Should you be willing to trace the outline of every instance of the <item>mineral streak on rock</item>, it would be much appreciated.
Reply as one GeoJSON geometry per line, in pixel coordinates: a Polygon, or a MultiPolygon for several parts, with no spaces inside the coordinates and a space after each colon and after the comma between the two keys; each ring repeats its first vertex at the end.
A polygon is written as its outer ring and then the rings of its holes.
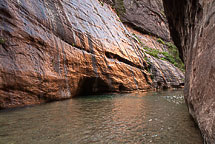
{"type": "MultiPolygon", "coordinates": [[[[0,43],[0,108],[4,108],[28,105],[57,100],[65,99],[80,95],[105,93],[110,92],[144,91],[153,87],[153,81],[147,71],[149,65],[144,58],[145,56],[139,45],[135,42],[130,34],[114,12],[111,7],[105,4],[101,4],[98,0],[66,0],[62,1],[56,0],[0,0],[0,37],[4,41],[0,43]]],[[[178,87],[182,86],[178,83],[178,87]]]]}

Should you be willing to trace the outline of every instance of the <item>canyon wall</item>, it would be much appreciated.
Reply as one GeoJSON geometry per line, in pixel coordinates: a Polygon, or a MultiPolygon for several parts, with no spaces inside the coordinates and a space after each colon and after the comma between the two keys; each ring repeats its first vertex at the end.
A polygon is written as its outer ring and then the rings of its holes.
{"type": "Polygon", "coordinates": [[[205,141],[205,143],[211,144],[215,144],[215,123],[214,125],[215,117],[215,87],[214,89],[215,81],[215,16],[215,0],[164,0],[165,11],[168,19],[171,33],[173,39],[180,51],[181,57],[184,59],[186,67],[185,91],[185,98],[188,105],[189,111],[192,116],[197,123],[201,131],[205,141]]]}
{"type": "Polygon", "coordinates": [[[170,41],[170,36],[168,24],[166,17],[164,13],[163,2],[162,0],[144,0],[140,1],[136,0],[102,0],[105,2],[111,5],[119,16],[123,23],[125,23],[136,29],[142,33],[153,35],[157,37],[159,37],[167,41],[170,41]]]}
{"type": "MultiPolygon", "coordinates": [[[[136,36],[135,36],[128,31],[119,18],[109,5],[103,3],[97,0],[66,0],[62,1],[56,0],[1,0],[0,3],[0,109],[12,107],[29,105],[70,98],[76,96],[114,92],[144,91],[155,88],[161,88],[182,87],[184,78],[183,73],[171,63],[160,58],[156,58],[146,53],[136,36]]],[[[158,50],[160,46],[165,52],[165,46],[158,44],[158,50]]]]}

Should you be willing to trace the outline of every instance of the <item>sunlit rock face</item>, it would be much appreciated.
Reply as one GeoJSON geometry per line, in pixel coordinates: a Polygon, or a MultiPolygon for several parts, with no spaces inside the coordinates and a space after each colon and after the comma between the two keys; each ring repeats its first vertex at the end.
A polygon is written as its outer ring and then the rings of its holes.
{"type": "MultiPolygon", "coordinates": [[[[57,100],[67,99],[75,96],[113,92],[144,91],[154,87],[153,81],[148,70],[149,65],[145,59],[146,55],[138,44],[134,40],[132,36],[121,22],[116,14],[111,7],[96,0],[66,0],[62,1],[54,0],[45,0],[41,1],[37,0],[1,0],[0,3],[0,94],[0,108],[4,108],[28,105],[57,100]]],[[[182,86],[179,82],[176,86],[182,86]]],[[[170,83],[168,87],[173,86],[170,83]]],[[[182,79],[181,77],[176,79],[182,79]]]]}
{"type": "Polygon", "coordinates": [[[215,0],[180,0],[182,1],[174,0],[164,0],[165,9],[169,22],[172,37],[178,47],[179,47],[181,55],[184,59],[186,66],[185,93],[186,102],[187,102],[190,114],[191,114],[199,126],[206,143],[213,144],[215,143],[215,87],[214,89],[215,81],[215,16],[215,0]]]}

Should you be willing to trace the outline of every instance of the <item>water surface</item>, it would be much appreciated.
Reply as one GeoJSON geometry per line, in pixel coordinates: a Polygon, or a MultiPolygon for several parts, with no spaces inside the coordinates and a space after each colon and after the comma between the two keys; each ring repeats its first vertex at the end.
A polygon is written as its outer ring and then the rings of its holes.
{"type": "Polygon", "coordinates": [[[109,95],[91,96],[73,99],[45,104],[37,106],[5,111],[0,111],[0,144],[81,144],[88,144],[92,143],[105,144],[120,144],[124,143],[139,144],[146,144],[150,143],[163,144],[201,144],[202,142],[201,136],[198,130],[195,126],[188,113],[187,108],[184,102],[182,91],[167,91],[165,92],[154,92],[134,94],[125,94],[109,95]]]}

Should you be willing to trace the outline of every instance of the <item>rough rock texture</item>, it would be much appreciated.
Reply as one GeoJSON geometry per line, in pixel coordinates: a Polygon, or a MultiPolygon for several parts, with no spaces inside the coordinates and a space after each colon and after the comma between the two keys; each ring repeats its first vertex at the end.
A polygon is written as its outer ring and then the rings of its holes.
{"type": "Polygon", "coordinates": [[[169,22],[172,37],[178,47],[186,65],[185,93],[186,102],[187,102],[190,113],[198,124],[206,143],[213,144],[215,143],[215,87],[214,89],[215,81],[215,16],[215,0],[164,0],[165,9],[169,22]]]}
{"type": "Polygon", "coordinates": [[[180,69],[176,67],[171,63],[165,60],[162,60],[152,56],[146,53],[144,47],[152,48],[161,52],[168,52],[169,54],[169,50],[167,46],[162,44],[157,41],[158,40],[156,37],[145,34],[143,34],[127,26],[128,31],[135,37],[133,38],[137,38],[136,42],[138,42],[139,40],[140,45],[140,49],[142,49],[147,57],[146,59],[149,65],[148,72],[149,70],[153,83],[153,88],[160,89],[174,88],[183,87],[184,85],[184,74],[180,69]],[[141,46],[142,44],[142,48],[141,46]]]}
{"type": "Polygon", "coordinates": [[[163,4],[162,0],[103,0],[106,2],[112,5],[115,9],[123,23],[126,23],[137,29],[142,32],[157,36],[167,41],[170,41],[170,35],[168,26],[166,18],[164,12],[163,4]]]}
{"type": "Polygon", "coordinates": [[[120,21],[118,17],[108,5],[102,4],[96,0],[66,0],[62,1],[56,0],[0,0],[0,84],[0,108],[29,105],[44,102],[70,98],[74,96],[99,93],[144,90],[152,88],[153,84],[149,72],[147,72],[148,66],[147,62],[144,60],[145,56],[143,52],[138,45],[134,41],[131,35],[120,21]]]}

